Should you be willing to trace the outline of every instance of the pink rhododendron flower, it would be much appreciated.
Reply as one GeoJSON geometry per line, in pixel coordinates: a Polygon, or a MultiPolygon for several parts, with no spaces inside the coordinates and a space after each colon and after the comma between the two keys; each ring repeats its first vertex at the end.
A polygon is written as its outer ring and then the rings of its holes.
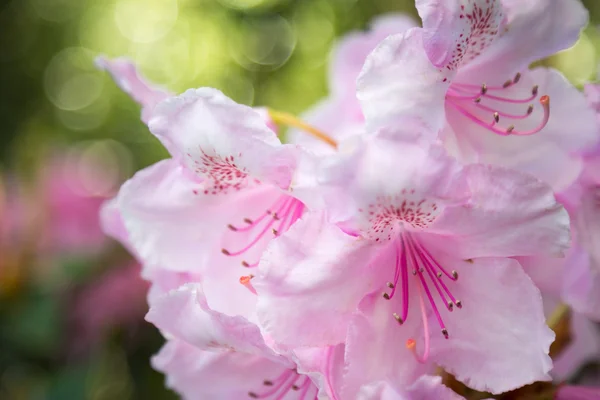
{"type": "Polygon", "coordinates": [[[436,362],[472,388],[499,393],[539,380],[548,379],[551,362],[547,354],[554,335],[546,326],[539,292],[512,256],[544,254],[560,255],[569,245],[569,226],[567,213],[553,196],[551,188],[531,176],[501,168],[474,164],[464,167],[448,156],[440,146],[390,140],[396,133],[380,132],[331,157],[318,174],[328,203],[327,218],[314,213],[306,215],[283,236],[274,240],[263,257],[254,284],[258,297],[259,318],[265,331],[281,349],[303,346],[326,346],[346,342],[346,398],[351,398],[359,386],[368,382],[384,380],[409,384],[436,362]],[[430,327],[438,326],[442,334],[430,334],[430,327]],[[393,179],[381,171],[394,171],[393,179]]]}
{"type": "MultiPolygon", "coordinates": [[[[350,135],[363,133],[364,119],[360,105],[355,95],[356,87],[356,80],[368,55],[384,39],[390,35],[403,32],[415,26],[415,22],[411,17],[400,14],[388,14],[377,18],[370,24],[370,28],[364,32],[358,31],[347,34],[337,42],[332,50],[328,76],[329,88],[328,97],[317,104],[303,115],[303,120],[320,129],[337,139],[342,139],[350,135]]],[[[325,143],[297,130],[292,130],[287,136],[294,142],[309,146],[313,150],[331,153],[333,149],[325,143]]]]}
{"type": "Polygon", "coordinates": [[[527,69],[530,63],[572,45],[587,22],[587,12],[578,0],[551,1],[547,0],[516,1],[512,0],[423,0],[415,2],[423,22],[423,28],[416,28],[384,40],[368,58],[358,81],[358,95],[370,130],[391,124],[404,115],[414,115],[429,125],[434,136],[440,135],[447,148],[464,162],[482,162],[505,166],[528,172],[549,183],[557,190],[562,190],[575,180],[581,169],[581,158],[573,154],[597,143],[597,123],[582,94],[569,84],[559,72],[546,68],[527,69]]]}

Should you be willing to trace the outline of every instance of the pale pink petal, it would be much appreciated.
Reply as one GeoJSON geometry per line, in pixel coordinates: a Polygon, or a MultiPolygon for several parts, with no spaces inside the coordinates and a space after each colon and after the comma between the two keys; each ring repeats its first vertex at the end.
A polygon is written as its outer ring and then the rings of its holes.
{"type": "Polygon", "coordinates": [[[547,327],[540,292],[515,260],[489,258],[475,260],[473,264],[465,262],[459,263],[448,260],[443,264],[458,271],[459,278],[452,288],[453,293],[462,303],[462,309],[457,309],[445,318],[450,338],[446,340],[442,335],[433,334],[431,338],[431,360],[440,365],[468,386],[481,391],[488,391],[495,394],[511,390],[536,381],[550,379],[548,374],[553,364],[548,354],[550,345],[554,339],[554,333],[547,327]]]}
{"type": "Polygon", "coordinates": [[[258,327],[244,316],[229,316],[215,311],[209,307],[201,284],[190,283],[170,292],[155,302],[145,318],[166,334],[185,341],[201,349],[217,351],[236,351],[256,355],[285,363],[284,359],[271,350],[264,340],[258,327]]]}
{"type": "MultiPolygon", "coordinates": [[[[324,162],[318,176],[327,205],[330,220],[342,223],[346,229],[378,242],[390,239],[393,232],[399,233],[400,225],[388,224],[384,230],[377,227],[377,221],[383,220],[389,207],[399,210],[397,217],[416,229],[424,228],[432,222],[442,211],[445,206],[465,203],[469,194],[461,167],[440,145],[400,140],[395,131],[381,131],[376,135],[362,138],[349,144],[348,148],[341,148],[339,155],[331,157],[324,162]],[[384,171],[394,171],[393,176],[384,171]]],[[[421,128],[415,125],[410,131],[418,133],[421,128]]],[[[403,124],[404,129],[412,126],[408,124],[403,124]]]]}
{"type": "MultiPolygon", "coordinates": [[[[212,352],[201,350],[181,340],[171,339],[163,347],[158,354],[152,358],[152,367],[166,374],[166,386],[179,393],[183,399],[190,400],[207,399],[232,400],[249,399],[249,391],[261,395],[279,387],[280,389],[276,395],[287,389],[287,395],[280,398],[284,400],[292,400],[298,398],[298,392],[290,389],[292,384],[302,385],[307,378],[294,373],[285,365],[261,357],[243,353],[226,351],[222,352],[212,352]],[[264,384],[265,379],[271,381],[274,385],[268,386],[264,384]],[[287,376],[287,380],[277,380],[287,376]]],[[[310,387],[307,396],[316,392],[316,388],[309,382],[310,387]]]]}
{"type": "Polygon", "coordinates": [[[588,23],[588,12],[579,0],[502,0],[502,4],[507,12],[507,24],[493,44],[487,51],[470,63],[461,71],[461,75],[471,77],[482,82],[493,83],[501,83],[503,79],[508,79],[516,72],[527,68],[532,62],[549,56],[557,52],[568,48],[573,45],[578,38],[581,31],[588,23]],[[497,82],[482,79],[495,76],[501,81],[497,82]]]}
{"type": "Polygon", "coordinates": [[[438,67],[454,70],[475,58],[493,43],[501,28],[504,17],[504,12],[501,0],[416,0],[416,7],[423,21],[424,37],[424,45],[431,62],[438,67]]]}
{"type": "MultiPolygon", "coordinates": [[[[410,385],[421,375],[425,373],[434,373],[435,367],[431,364],[419,364],[406,345],[408,339],[417,339],[419,343],[423,343],[423,331],[419,314],[418,301],[409,301],[409,318],[400,326],[392,314],[398,311],[398,304],[394,301],[387,301],[377,292],[364,298],[359,307],[359,312],[355,313],[351,320],[346,345],[346,358],[347,366],[344,378],[344,385],[341,398],[356,398],[356,393],[364,390],[362,387],[373,382],[388,381],[398,389],[403,389],[410,385]]],[[[424,351],[419,347],[418,352],[424,351]]]]}
{"type": "Polygon", "coordinates": [[[429,60],[423,47],[422,30],[418,28],[413,28],[404,33],[391,36],[384,40],[367,58],[357,82],[357,96],[361,104],[366,121],[368,130],[372,131],[378,128],[398,124],[401,117],[408,117],[415,118],[429,127],[431,136],[436,136],[444,121],[444,95],[449,85],[450,75],[438,70],[429,60]]]}
{"type": "Polygon", "coordinates": [[[447,387],[442,382],[442,378],[438,376],[433,376],[423,375],[408,389],[407,400],[427,400],[431,399],[442,400],[464,400],[464,397],[460,396],[447,387]]]}
{"type": "Polygon", "coordinates": [[[349,318],[364,294],[381,285],[377,273],[377,263],[370,264],[374,251],[370,244],[346,234],[334,225],[327,223],[321,214],[307,214],[284,235],[272,241],[262,258],[257,276],[252,282],[258,293],[257,313],[263,329],[280,347],[317,346],[335,345],[344,341],[349,318]]]}
{"type": "Polygon", "coordinates": [[[335,97],[351,97],[354,101],[354,96],[356,89],[356,80],[362,68],[366,58],[369,54],[382,40],[391,35],[405,32],[409,29],[416,26],[415,20],[407,15],[399,14],[386,14],[375,19],[368,30],[364,32],[352,32],[346,35],[336,44],[332,53],[332,61],[330,66],[329,77],[331,95],[335,97]]]}
{"type": "Polygon", "coordinates": [[[118,241],[131,253],[135,255],[135,251],[129,241],[129,237],[120,212],[117,199],[116,197],[109,200],[105,201],[100,210],[100,224],[104,233],[118,241]]]}
{"type": "Polygon", "coordinates": [[[167,90],[151,84],[147,82],[141,75],[133,62],[125,58],[121,58],[109,59],[105,57],[97,57],[96,64],[100,69],[108,71],[122,90],[130,96],[135,101],[142,106],[142,121],[148,123],[154,108],[159,102],[172,95],[167,90]]]}
{"type": "Polygon", "coordinates": [[[217,90],[211,88],[189,89],[179,96],[169,98],[157,106],[149,123],[150,131],[172,145],[168,148],[176,148],[176,158],[181,157],[184,163],[199,176],[213,182],[213,192],[220,193],[237,190],[252,184],[257,180],[272,183],[284,189],[289,188],[296,162],[294,146],[281,144],[275,133],[267,125],[260,113],[247,106],[236,103],[217,90]]]}
{"type": "Polygon", "coordinates": [[[568,215],[561,204],[557,202],[550,187],[528,175],[503,168],[474,164],[464,168],[471,194],[470,202],[464,206],[448,207],[435,221],[428,232],[436,235],[423,235],[425,241],[434,241],[447,252],[461,258],[487,257],[492,256],[525,256],[542,255],[559,256],[568,248],[570,241],[570,228],[568,215]]]}

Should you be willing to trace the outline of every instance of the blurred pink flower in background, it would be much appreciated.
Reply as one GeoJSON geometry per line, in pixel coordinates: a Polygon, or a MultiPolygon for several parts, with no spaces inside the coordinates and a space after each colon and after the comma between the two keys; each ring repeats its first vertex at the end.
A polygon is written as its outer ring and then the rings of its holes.
{"type": "Polygon", "coordinates": [[[98,277],[76,294],[73,300],[70,317],[73,325],[72,343],[69,344],[69,350],[76,354],[91,348],[109,334],[113,329],[122,328],[131,333],[143,323],[143,317],[147,311],[146,296],[149,284],[140,277],[140,265],[132,261],[127,264],[117,266],[98,277]]]}

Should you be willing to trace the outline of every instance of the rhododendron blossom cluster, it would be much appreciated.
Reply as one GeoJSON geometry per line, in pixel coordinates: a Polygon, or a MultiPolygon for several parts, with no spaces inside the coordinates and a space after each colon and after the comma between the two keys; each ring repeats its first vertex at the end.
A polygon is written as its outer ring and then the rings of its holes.
{"type": "MultiPolygon", "coordinates": [[[[334,50],[330,73],[330,96],[300,118],[271,108],[253,108],[238,104],[214,88],[198,88],[176,95],[145,81],[128,60],[102,58],[97,61],[142,108],[142,121],[169,152],[171,157],[136,173],[104,207],[101,217],[105,231],[122,242],[143,265],[142,276],[151,283],[147,320],[159,328],[168,342],[151,363],[166,375],[166,384],[187,399],[460,399],[464,397],[443,384],[439,366],[459,383],[492,397],[553,378],[550,347],[556,338],[543,302],[556,301],[589,319],[600,320],[600,235],[598,88],[590,84],[584,96],[556,70],[529,64],[573,45],[587,21],[587,13],[578,0],[415,0],[421,22],[402,15],[386,16],[374,21],[371,30],[344,37],[334,50]]],[[[551,396],[590,399],[600,395],[594,388],[548,386],[551,396]]]]}

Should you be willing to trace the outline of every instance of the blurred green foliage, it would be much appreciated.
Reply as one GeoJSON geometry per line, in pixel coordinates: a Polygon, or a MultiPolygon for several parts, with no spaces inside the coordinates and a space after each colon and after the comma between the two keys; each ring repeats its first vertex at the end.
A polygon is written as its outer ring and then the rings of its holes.
{"type": "MultiPolygon", "coordinates": [[[[0,169],[13,170],[27,178],[44,165],[44,153],[49,149],[80,144],[88,146],[96,141],[110,139],[120,144],[126,175],[165,156],[165,152],[139,120],[139,108],[103,73],[94,68],[93,59],[100,54],[115,56],[125,55],[136,61],[148,78],[178,93],[190,87],[209,86],[219,88],[237,101],[251,105],[269,105],[281,110],[299,113],[326,94],[329,52],[337,37],[351,30],[364,29],[375,15],[391,12],[405,12],[416,15],[413,1],[400,0],[0,0],[0,169]]],[[[131,345],[117,332],[107,337],[102,347],[93,351],[86,359],[69,360],[61,356],[60,349],[66,337],[63,305],[65,300],[39,288],[26,286],[20,295],[0,305],[0,399],[167,399],[175,396],[164,388],[162,376],[150,369],[149,358],[161,345],[160,335],[146,324],[141,343],[131,345]]],[[[600,20],[600,1],[584,0],[591,13],[591,23],[577,46],[542,63],[560,68],[573,83],[580,85],[596,76],[600,38],[595,26],[600,20]]],[[[93,278],[75,264],[65,263],[64,268],[77,281],[93,278]]]]}

